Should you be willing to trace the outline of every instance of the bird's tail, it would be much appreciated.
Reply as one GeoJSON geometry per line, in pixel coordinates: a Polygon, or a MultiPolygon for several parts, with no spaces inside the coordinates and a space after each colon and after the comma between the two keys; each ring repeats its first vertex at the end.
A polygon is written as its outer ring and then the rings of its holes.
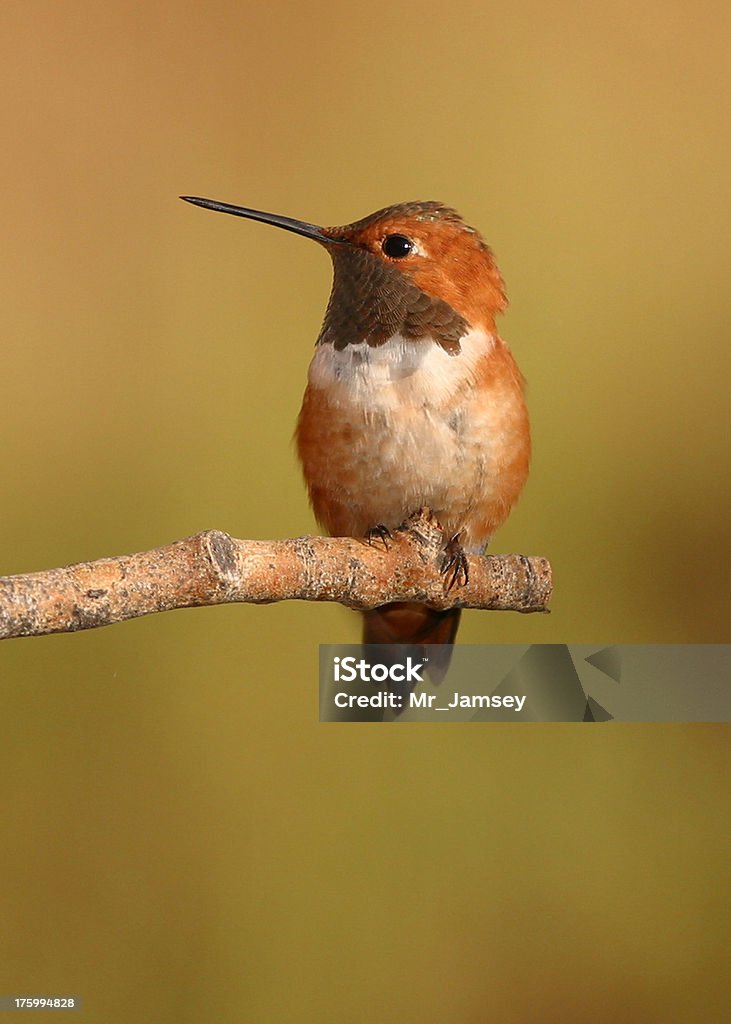
{"type": "MultiPolygon", "coordinates": [[[[425,648],[435,645],[453,645],[460,620],[461,609],[436,610],[419,603],[405,602],[395,602],[364,612],[363,643],[377,646],[397,644],[415,647],[414,656],[418,658],[428,658],[429,674],[434,683],[440,682],[446,674],[451,656],[451,646],[440,647],[438,651],[428,652],[425,648]]],[[[379,660],[389,663],[388,648],[379,651],[379,660]]]]}

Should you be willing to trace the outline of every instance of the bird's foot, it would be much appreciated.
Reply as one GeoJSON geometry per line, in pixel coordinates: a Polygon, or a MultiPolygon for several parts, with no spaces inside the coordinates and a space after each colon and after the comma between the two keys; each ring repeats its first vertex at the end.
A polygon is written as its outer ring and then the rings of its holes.
{"type": "Polygon", "coordinates": [[[366,534],[366,539],[371,547],[376,540],[380,541],[385,550],[389,550],[389,543],[392,539],[391,531],[383,524],[378,524],[368,530],[366,534]]]}
{"type": "Polygon", "coordinates": [[[469,582],[469,568],[467,556],[459,541],[460,534],[458,533],[452,536],[445,547],[444,555],[440,569],[441,573],[448,578],[447,591],[451,591],[460,581],[463,586],[469,582]]]}

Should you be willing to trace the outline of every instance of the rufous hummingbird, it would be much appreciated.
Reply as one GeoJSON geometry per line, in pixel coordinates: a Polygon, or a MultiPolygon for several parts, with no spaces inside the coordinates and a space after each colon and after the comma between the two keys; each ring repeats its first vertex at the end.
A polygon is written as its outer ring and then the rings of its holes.
{"type": "MultiPolygon", "coordinates": [[[[333,287],[312,361],[295,437],[313,510],[319,523],[333,536],[387,536],[412,513],[429,506],[462,559],[464,551],[480,552],[509,514],[527,479],[530,455],[530,432],[523,378],[508,347],[496,332],[495,319],[507,306],[503,280],[485,240],[452,209],[437,202],[409,201],[383,209],[349,225],[329,228],[216,201],[186,196],[184,200],[205,208],[268,223],[318,241],[330,254],[334,269],[333,287]]],[[[419,604],[396,602],[365,612],[364,643],[451,644],[456,634],[461,610],[438,611],[419,604]]],[[[454,554],[444,564],[454,566],[454,554]]]]}

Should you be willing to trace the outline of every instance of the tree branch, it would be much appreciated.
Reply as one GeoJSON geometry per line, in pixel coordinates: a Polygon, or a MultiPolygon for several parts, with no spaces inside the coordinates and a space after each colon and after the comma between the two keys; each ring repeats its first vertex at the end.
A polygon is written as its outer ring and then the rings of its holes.
{"type": "Polygon", "coordinates": [[[520,555],[469,556],[469,583],[448,590],[441,569],[445,541],[436,519],[425,509],[411,517],[385,544],[350,538],[305,537],[278,541],[239,540],[213,529],[150,551],[87,562],[31,574],[0,578],[0,639],[88,629],[175,608],[242,602],[259,604],[285,600],[335,601],[360,611],[394,601],[418,601],[440,609],[459,607],[527,612],[546,611],[552,588],[551,568],[547,559],[520,555]]]}

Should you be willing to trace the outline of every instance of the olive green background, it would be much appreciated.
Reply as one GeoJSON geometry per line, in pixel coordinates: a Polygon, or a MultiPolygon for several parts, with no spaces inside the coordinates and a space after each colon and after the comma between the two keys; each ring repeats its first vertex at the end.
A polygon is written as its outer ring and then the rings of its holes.
{"type": "MultiPolygon", "coordinates": [[[[496,251],[513,302],[502,328],[527,378],[536,449],[529,487],[493,548],[550,556],[557,580],[553,615],[465,614],[463,642],[553,643],[714,642],[729,641],[729,86],[729,9],[726,3],[408,3],[61,3],[6,0],[0,9],[0,120],[3,502],[0,572],[22,572],[154,546],[210,526],[253,538],[290,536],[314,530],[290,441],[331,277],[326,254],[302,238],[185,206],[175,196],[194,193],[336,225],[401,199],[443,199],[481,229],[496,251]]],[[[340,607],[293,605],[186,610],[83,634],[10,642],[0,650],[0,991],[82,995],[88,1021],[223,1021],[692,1021],[710,1019],[724,996],[728,730],[722,726],[431,726],[402,730],[317,723],[317,643],[355,642],[358,620],[340,607]]]]}

